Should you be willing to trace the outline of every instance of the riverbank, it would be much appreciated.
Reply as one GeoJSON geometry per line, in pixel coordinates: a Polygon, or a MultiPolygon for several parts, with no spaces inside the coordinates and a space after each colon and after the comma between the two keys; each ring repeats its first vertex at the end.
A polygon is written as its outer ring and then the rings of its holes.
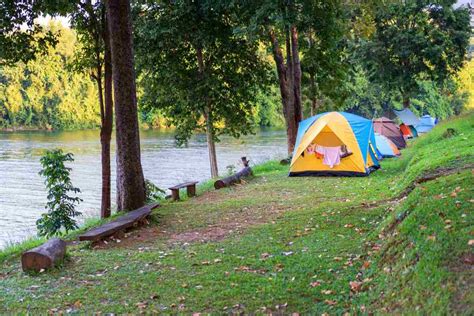
{"type": "MultiPolygon", "coordinates": [[[[84,214],[79,223],[99,216],[101,199],[101,174],[100,157],[101,149],[98,131],[85,131],[61,132],[34,132],[0,133],[0,250],[12,242],[23,240],[36,234],[36,221],[44,211],[46,196],[44,180],[38,173],[41,168],[39,161],[45,151],[60,148],[67,152],[73,153],[75,161],[69,165],[72,169],[72,183],[81,189],[80,197],[84,200],[77,209],[84,214]]],[[[176,147],[174,135],[171,131],[144,130],[140,132],[141,140],[142,164],[146,178],[162,189],[190,180],[205,181],[210,175],[205,135],[198,135],[190,140],[187,147],[176,147]]],[[[286,136],[284,130],[262,129],[257,134],[239,139],[223,136],[221,142],[217,144],[217,154],[220,173],[227,174],[226,166],[233,165],[238,169],[240,156],[247,156],[254,164],[282,157],[286,154],[286,136]]],[[[115,159],[112,159],[112,201],[115,201],[115,159]]],[[[112,143],[112,156],[115,156],[115,144],[112,143]]]]}
{"type": "Polygon", "coordinates": [[[243,185],[218,191],[200,186],[198,197],[175,203],[166,202],[156,210],[149,226],[131,233],[126,238],[93,247],[86,243],[70,247],[68,259],[61,269],[33,276],[22,274],[19,264],[19,251],[3,259],[0,268],[0,312],[31,312],[36,313],[74,311],[81,313],[106,312],[121,313],[152,312],[175,313],[207,312],[220,313],[345,313],[450,313],[473,314],[472,267],[468,260],[472,254],[473,223],[474,114],[443,122],[431,132],[412,142],[399,159],[383,160],[381,169],[364,178],[287,178],[288,167],[271,162],[255,167],[255,177],[243,185]],[[455,128],[456,135],[449,137],[443,135],[447,128],[455,128]]]}

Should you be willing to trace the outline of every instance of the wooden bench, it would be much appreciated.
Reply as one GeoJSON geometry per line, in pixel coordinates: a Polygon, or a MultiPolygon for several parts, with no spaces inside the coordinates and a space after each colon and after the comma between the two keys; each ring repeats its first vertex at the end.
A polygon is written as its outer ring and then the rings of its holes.
{"type": "Polygon", "coordinates": [[[195,181],[189,181],[191,182],[187,182],[180,184],[174,186],[169,188],[171,190],[172,194],[172,200],[174,200],[175,201],[180,199],[179,194],[179,190],[182,188],[186,187],[187,189],[187,193],[188,197],[192,197],[196,195],[196,184],[199,182],[195,181]]]}
{"type": "Polygon", "coordinates": [[[98,227],[90,230],[86,232],[79,236],[79,240],[83,241],[87,240],[92,241],[98,241],[105,238],[132,227],[136,226],[142,222],[151,214],[152,210],[159,206],[156,202],[155,204],[147,205],[140,208],[136,210],[129,212],[123,216],[115,220],[98,227]]]}

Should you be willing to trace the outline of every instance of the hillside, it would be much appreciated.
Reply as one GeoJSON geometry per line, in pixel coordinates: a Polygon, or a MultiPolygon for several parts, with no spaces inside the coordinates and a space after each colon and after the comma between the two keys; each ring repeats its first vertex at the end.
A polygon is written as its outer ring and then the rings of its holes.
{"type": "Polygon", "coordinates": [[[209,184],[201,185],[198,197],[177,203],[167,202],[157,209],[149,226],[132,232],[121,240],[114,240],[92,247],[88,244],[77,244],[69,248],[68,259],[61,269],[37,275],[26,275],[21,271],[18,254],[4,255],[0,267],[0,313],[25,312],[133,313],[139,310],[146,312],[281,313],[397,313],[444,314],[449,313],[474,314],[473,244],[474,232],[473,203],[474,179],[474,114],[469,114],[440,124],[431,132],[412,142],[399,159],[383,160],[381,169],[368,177],[358,178],[287,178],[288,167],[272,162],[255,167],[255,177],[243,185],[212,192],[209,184]],[[454,135],[446,135],[447,128],[455,129],[454,135]]]}

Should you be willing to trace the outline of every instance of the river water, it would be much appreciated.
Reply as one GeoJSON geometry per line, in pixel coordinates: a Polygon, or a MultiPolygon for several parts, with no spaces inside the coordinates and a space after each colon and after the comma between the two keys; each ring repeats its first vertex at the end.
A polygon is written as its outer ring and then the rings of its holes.
{"type": "MultiPolygon", "coordinates": [[[[28,132],[0,133],[0,249],[12,242],[17,242],[36,234],[35,222],[45,210],[46,196],[43,180],[38,174],[41,167],[39,161],[45,150],[59,148],[74,154],[75,161],[69,165],[72,169],[72,183],[81,189],[80,197],[84,200],[77,209],[84,213],[82,219],[99,216],[101,187],[100,147],[98,131],[92,130],[83,131],[51,132],[28,132]]],[[[176,148],[172,131],[143,130],[141,134],[142,161],[145,177],[163,189],[188,180],[204,181],[210,177],[210,172],[205,135],[198,135],[192,138],[187,147],[176,148]]],[[[223,137],[217,147],[217,155],[220,175],[227,174],[226,166],[233,165],[238,169],[242,166],[238,163],[241,156],[247,156],[253,164],[272,159],[284,157],[286,152],[286,138],[283,130],[261,130],[255,135],[251,135],[238,139],[223,137]]],[[[115,165],[113,157],[112,173],[114,182],[115,176],[115,165]]],[[[111,183],[114,191],[116,183],[111,183]]],[[[116,197],[113,191],[113,202],[116,197]]]]}

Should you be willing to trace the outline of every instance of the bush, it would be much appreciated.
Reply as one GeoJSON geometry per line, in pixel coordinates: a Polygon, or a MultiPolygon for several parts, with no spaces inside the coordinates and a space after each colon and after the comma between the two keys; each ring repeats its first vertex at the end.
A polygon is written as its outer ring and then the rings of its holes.
{"type": "Polygon", "coordinates": [[[158,187],[151,181],[147,179],[145,179],[146,195],[146,199],[147,203],[152,203],[164,199],[166,195],[166,192],[162,189],[158,187]]]}
{"type": "Polygon", "coordinates": [[[71,182],[70,175],[71,168],[66,167],[64,163],[74,161],[73,156],[70,152],[65,154],[60,149],[47,151],[40,161],[43,169],[38,173],[45,178],[45,184],[48,191],[48,201],[45,207],[49,212],[42,214],[42,216],[36,223],[39,235],[48,237],[62,234],[63,229],[68,232],[77,228],[77,223],[73,218],[82,214],[75,210],[75,206],[80,203],[82,199],[70,195],[71,191],[73,194],[80,193],[80,189],[73,186],[71,182]]]}

